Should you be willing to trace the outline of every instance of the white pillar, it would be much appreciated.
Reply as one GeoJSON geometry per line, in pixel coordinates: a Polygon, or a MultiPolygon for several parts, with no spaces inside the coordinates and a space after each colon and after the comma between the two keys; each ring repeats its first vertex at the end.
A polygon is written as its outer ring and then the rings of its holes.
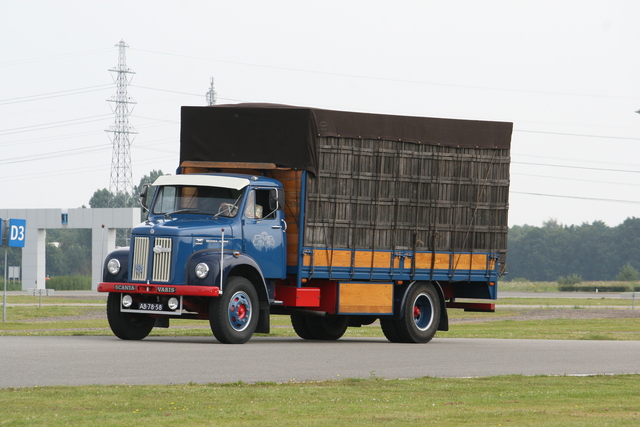
{"type": "Polygon", "coordinates": [[[115,249],[116,237],[116,228],[107,228],[103,223],[98,226],[94,225],[92,229],[92,289],[97,290],[98,283],[102,281],[102,269],[104,260],[108,253],[115,249]]]}

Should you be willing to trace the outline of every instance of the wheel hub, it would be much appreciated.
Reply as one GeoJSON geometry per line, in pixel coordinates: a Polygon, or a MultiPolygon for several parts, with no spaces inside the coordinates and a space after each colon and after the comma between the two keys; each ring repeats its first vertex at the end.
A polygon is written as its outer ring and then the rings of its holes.
{"type": "Polygon", "coordinates": [[[237,292],[231,299],[229,303],[228,314],[230,324],[233,329],[237,331],[242,331],[248,326],[252,315],[251,303],[247,295],[242,292],[237,292]]]}
{"type": "Polygon", "coordinates": [[[413,313],[413,319],[417,328],[424,331],[430,326],[433,320],[434,313],[433,310],[433,303],[429,297],[425,294],[421,294],[414,300],[413,313]]]}

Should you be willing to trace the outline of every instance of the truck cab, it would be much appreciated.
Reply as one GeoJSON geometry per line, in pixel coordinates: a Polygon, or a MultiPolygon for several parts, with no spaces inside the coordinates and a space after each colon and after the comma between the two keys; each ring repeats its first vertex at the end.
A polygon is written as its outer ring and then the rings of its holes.
{"type": "MultiPolygon", "coordinates": [[[[233,289],[240,304],[227,303],[222,311],[226,313],[212,329],[225,329],[221,336],[215,335],[219,340],[233,342],[245,340],[245,330],[252,333],[261,317],[265,323],[258,330],[268,330],[268,308],[274,297],[275,280],[286,278],[286,224],[283,211],[284,195],[280,181],[260,176],[232,174],[180,174],[160,176],[142,195],[142,203],[148,210],[148,219],[132,230],[130,247],[118,249],[107,257],[104,281],[99,287],[100,291],[114,292],[110,295],[109,321],[117,337],[136,339],[139,334],[147,335],[152,327],[167,324],[170,317],[210,318],[214,311],[221,311],[219,307],[213,308],[206,297],[226,295],[228,282],[241,283],[240,290],[233,289]],[[140,328],[133,327],[138,323],[144,323],[140,328]]],[[[227,298],[212,298],[217,302],[227,298]]]]}

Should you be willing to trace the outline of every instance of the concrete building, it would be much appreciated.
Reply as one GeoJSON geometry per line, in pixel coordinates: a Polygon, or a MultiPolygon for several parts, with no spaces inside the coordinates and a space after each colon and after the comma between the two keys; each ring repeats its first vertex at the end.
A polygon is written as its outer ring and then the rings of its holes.
{"type": "Polygon", "coordinates": [[[46,285],[45,265],[46,261],[46,229],[75,228],[92,229],[92,289],[96,291],[97,285],[101,280],[103,260],[110,251],[115,249],[116,237],[116,228],[131,228],[140,223],[141,212],[140,208],[117,208],[81,209],[0,209],[0,219],[26,219],[26,230],[25,245],[22,251],[22,290],[33,288],[44,289],[46,285]]]}

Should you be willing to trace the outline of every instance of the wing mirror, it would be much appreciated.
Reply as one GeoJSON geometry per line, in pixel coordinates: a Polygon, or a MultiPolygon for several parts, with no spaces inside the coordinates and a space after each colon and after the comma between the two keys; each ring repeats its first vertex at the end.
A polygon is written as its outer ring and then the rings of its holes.
{"type": "Polygon", "coordinates": [[[148,184],[144,184],[142,188],[142,191],[140,195],[139,193],[140,203],[141,205],[145,212],[149,210],[148,205],[148,192],[149,186],[148,184]]]}
{"type": "Polygon", "coordinates": [[[269,207],[270,211],[281,210],[284,208],[284,192],[280,189],[271,189],[270,192],[269,203],[269,207]]]}

